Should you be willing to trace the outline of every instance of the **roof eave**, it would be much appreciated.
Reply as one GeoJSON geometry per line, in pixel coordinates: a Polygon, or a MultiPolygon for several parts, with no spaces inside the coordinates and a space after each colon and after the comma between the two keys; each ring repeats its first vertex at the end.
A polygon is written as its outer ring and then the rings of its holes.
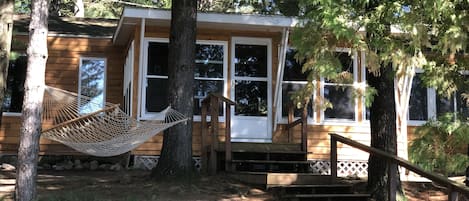
{"type": "MultiPolygon", "coordinates": [[[[228,29],[237,27],[249,30],[267,30],[280,32],[286,27],[294,27],[298,23],[297,19],[292,17],[278,16],[245,15],[239,14],[209,13],[205,13],[199,12],[197,18],[198,27],[200,25],[213,28],[228,29]]],[[[165,22],[164,24],[169,24],[171,17],[171,11],[146,8],[125,7],[123,11],[113,39],[114,43],[118,42],[118,38],[120,37],[123,27],[124,29],[125,22],[131,19],[144,19],[148,21],[165,22]]]]}

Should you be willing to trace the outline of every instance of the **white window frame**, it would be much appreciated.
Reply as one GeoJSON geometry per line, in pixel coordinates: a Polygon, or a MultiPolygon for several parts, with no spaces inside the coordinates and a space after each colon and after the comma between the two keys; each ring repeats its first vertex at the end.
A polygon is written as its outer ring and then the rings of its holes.
{"type": "MultiPolygon", "coordinates": [[[[420,126],[424,124],[428,121],[432,119],[435,119],[436,115],[436,93],[435,89],[426,87],[427,97],[427,120],[411,120],[410,117],[410,97],[409,100],[409,107],[407,113],[407,124],[410,126],[420,126]]],[[[419,74],[423,73],[423,69],[419,68],[416,68],[414,78],[418,74],[419,74]]]]}
{"type": "MultiPolygon", "coordinates": [[[[102,99],[103,109],[105,106],[106,102],[106,98],[107,92],[106,94],[107,78],[107,58],[105,57],[80,57],[79,61],[78,76],[78,96],[81,96],[82,94],[81,92],[82,78],[81,74],[83,61],[86,60],[95,60],[104,61],[104,67],[103,71],[104,75],[103,82],[103,101],[102,99]]],[[[78,99],[78,105],[80,105],[80,99],[78,99]]]]}
{"type": "MultiPolygon", "coordinates": [[[[160,38],[146,37],[143,42],[144,46],[143,50],[143,61],[141,66],[140,64],[140,81],[139,90],[141,94],[139,98],[140,108],[139,119],[144,120],[151,120],[162,115],[158,112],[146,112],[146,96],[147,78],[153,78],[168,79],[168,76],[152,75],[147,75],[148,57],[148,49],[149,43],[153,42],[164,43],[169,43],[169,38],[160,38]]],[[[227,82],[228,60],[228,41],[210,40],[197,40],[195,44],[208,45],[222,45],[224,53],[223,58],[223,78],[198,78],[194,77],[195,80],[212,80],[223,81],[223,94],[221,95],[227,96],[228,86],[227,82]]],[[[200,121],[202,116],[198,115],[194,115],[193,118],[194,121],[200,121]]],[[[219,116],[219,121],[223,122],[225,118],[225,114],[223,109],[223,116],[219,116]]]]}
{"type": "MultiPolygon", "coordinates": [[[[281,103],[276,107],[280,107],[278,111],[279,111],[277,115],[277,119],[279,119],[278,123],[283,124],[289,123],[288,122],[288,115],[287,117],[283,117],[282,115],[283,111],[283,106],[282,108],[283,102],[282,103],[283,97],[283,84],[298,84],[305,85],[309,82],[307,80],[303,81],[284,81],[283,79],[283,75],[281,75],[279,95],[279,99],[281,103]]],[[[316,120],[317,113],[316,108],[313,103],[312,112],[313,110],[313,118],[308,115],[307,120],[307,124],[315,124],[316,120]]],[[[317,85],[317,81],[313,80],[314,89],[311,101],[312,101],[316,100],[317,96],[316,94],[317,90],[316,89],[317,85]]],[[[295,49],[292,47],[287,47],[287,51],[289,49],[295,49]]],[[[294,120],[301,118],[299,117],[294,117],[294,120]]],[[[286,57],[285,59],[284,63],[286,61],[286,57]]],[[[285,73],[285,70],[282,72],[285,73]]]]}
{"type": "MultiPolygon", "coordinates": [[[[354,88],[355,90],[360,85],[358,82],[358,54],[356,50],[352,50],[351,48],[336,48],[335,52],[342,52],[351,53],[352,60],[353,62],[353,80],[354,78],[353,84],[347,84],[327,83],[325,82],[325,78],[323,77],[320,78],[320,93],[321,97],[324,97],[324,87],[327,86],[337,86],[335,85],[344,86],[350,86],[354,88]]],[[[359,122],[358,117],[358,98],[354,98],[354,120],[350,119],[331,119],[333,118],[327,119],[325,117],[325,111],[324,109],[320,111],[320,120],[321,124],[326,125],[353,125],[358,123],[359,122]]]]}

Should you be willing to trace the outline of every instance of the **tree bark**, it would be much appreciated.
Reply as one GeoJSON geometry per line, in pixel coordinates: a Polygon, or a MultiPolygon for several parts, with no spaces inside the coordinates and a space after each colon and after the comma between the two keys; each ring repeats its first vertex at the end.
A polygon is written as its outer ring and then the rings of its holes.
{"type": "Polygon", "coordinates": [[[20,140],[18,152],[18,163],[15,196],[18,201],[29,201],[36,200],[37,195],[36,190],[37,163],[39,148],[39,140],[41,132],[41,126],[42,104],[44,91],[45,77],[45,69],[48,56],[47,42],[48,26],[47,17],[48,19],[48,0],[33,0],[31,4],[31,19],[29,27],[29,42],[27,51],[28,59],[28,65],[25,86],[25,94],[23,103],[22,120],[22,126],[20,132],[20,140]]]}
{"type": "MultiPolygon", "coordinates": [[[[395,155],[397,154],[396,116],[394,97],[394,73],[391,66],[383,67],[379,76],[368,76],[368,82],[370,86],[375,88],[378,92],[373,101],[370,111],[371,139],[371,147],[380,149],[395,155]]],[[[384,201],[389,200],[389,179],[393,179],[392,185],[392,189],[400,189],[400,184],[397,166],[392,166],[395,175],[389,175],[390,167],[388,161],[381,158],[370,155],[369,159],[368,176],[368,189],[374,199],[384,201]]],[[[390,192],[395,196],[396,196],[396,192],[390,192]]]]}
{"type": "MultiPolygon", "coordinates": [[[[3,112],[3,102],[7,85],[7,80],[9,64],[9,59],[11,46],[13,25],[14,1],[12,0],[0,0],[0,104],[1,102],[0,109],[0,117],[3,112]]],[[[0,120],[0,126],[2,123],[2,117],[0,120]]]]}
{"type": "MultiPolygon", "coordinates": [[[[178,1],[172,1],[172,14],[170,36],[168,65],[168,90],[169,102],[171,106],[191,119],[193,115],[194,74],[195,60],[196,28],[197,0],[180,0],[178,1]]],[[[153,176],[158,179],[171,178],[179,178],[183,180],[189,179],[193,171],[192,150],[192,121],[184,124],[179,124],[169,129],[164,134],[163,146],[160,159],[157,166],[153,171],[153,176]]]]}

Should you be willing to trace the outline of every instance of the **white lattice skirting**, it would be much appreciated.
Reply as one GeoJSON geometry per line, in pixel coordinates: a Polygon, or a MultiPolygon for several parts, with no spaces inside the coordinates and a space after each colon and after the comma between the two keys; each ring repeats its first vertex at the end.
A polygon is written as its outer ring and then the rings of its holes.
{"type": "MultiPolygon", "coordinates": [[[[150,170],[154,168],[157,164],[160,156],[134,156],[134,163],[133,168],[146,170],[150,170]]],[[[194,164],[195,168],[199,171],[201,170],[201,158],[199,157],[193,157],[194,164]]]]}
{"type": "MultiPolygon", "coordinates": [[[[368,162],[366,161],[348,160],[339,160],[337,166],[338,170],[338,174],[337,175],[341,177],[365,177],[369,174],[367,172],[368,166],[368,162]]],[[[330,161],[322,160],[308,160],[310,161],[309,166],[309,171],[316,174],[323,175],[330,175],[331,171],[330,165],[330,161]]]]}
{"type": "MultiPolygon", "coordinates": [[[[348,160],[339,160],[337,165],[338,167],[338,176],[343,177],[365,177],[369,174],[367,172],[368,166],[368,161],[348,160]]],[[[134,163],[133,167],[137,169],[150,170],[155,167],[159,160],[159,156],[134,156],[134,163]]],[[[320,175],[330,175],[330,161],[322,160],[309,160],[309,172],[320,175]]],[[[195,167],[199,172],[201,169],[201,157],[193,157],[195,167]]]]}

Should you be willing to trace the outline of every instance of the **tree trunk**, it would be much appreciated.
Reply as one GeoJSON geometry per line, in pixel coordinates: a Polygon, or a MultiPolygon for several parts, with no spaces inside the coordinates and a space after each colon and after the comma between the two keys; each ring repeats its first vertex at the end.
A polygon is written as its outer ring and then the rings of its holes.
{"type": "MultiPolygon", "coordinates": [[[[394,73],[391,66],[381,68],[380,76],[368,76],[368,82],[370,86],[375,88],[378,92],[373,101],[370,111],[371,139],[371,147],[377,148],[396,155],[397,153],[396,116],[394,97],[394,73]]],[[[397,166],[393,166],[389,170],[389,163],[381,158],[370,155],[368,171],[368,189],[374,199],[384,201],[389,200],[388,192],[390,188],[388,181],[392,178],[392,189],[394,189],[391,195],[396,196],[396,189],[401,189],[400,184],[397,166]],[[388,174],[390,170],[395,174],[392,175],[388,174]]]]}
{"type": "Polygon", "coordinates": [[[41,123],[42,105],[44,90],[45,69],[48,56],[47,42],[48,26],[47,17],[48,19],[48,0],[33,0],[31,4],[31,19],[29,29],[29,42],[27,51],[28,59],[28,65],[25,86],[25,92],[23,104],[22,121],[22,126],[20,132],[20,142],[18,152],[18,164],[15,196],[18,201],[29,201],[36,200],[36,187],[37,163],[39,148],[39,141],[41,130],[41,123]]]}
{"type": "MultiPolygon", "coordinates": [[[[3,113],[3,102],[7,85],[7,79],[9,63],[9,58],[11,46],[12,34],[13,26],[14,0],[0,0],[0,105],[0,118],[3,113]]],[[[0,126],[2,122],[2,117],[0,119],[0,126]]]]}
{"type": "MultiPolygon", "coordinates": [[[[195,55],[197,0],[180,0],[178,1],[172,1],[172,13],[170,37],[168,65],[168,90],[169,102],[171,106],[191,119],[193,115],[193,107],[195,55]]],[[[189,179],[193,171],[192,150],[192,122],[190,121],[184,124],[179,124],[169,129],[164,133],[164,137],[162,151],[157,167],[153,170],[153,176],[158,179],[171,178],[189,179]]]]}

